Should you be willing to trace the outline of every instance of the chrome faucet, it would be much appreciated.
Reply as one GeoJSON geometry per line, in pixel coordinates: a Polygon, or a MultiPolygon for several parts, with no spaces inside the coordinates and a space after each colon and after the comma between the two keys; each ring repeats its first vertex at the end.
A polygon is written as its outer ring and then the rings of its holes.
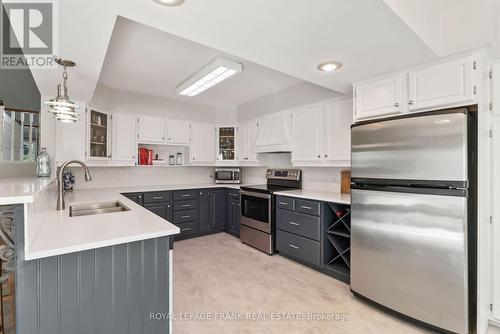
{"type": "Polygon", "coordinates": [[[65,208],[64,195],[64,187],[62,179],[64,171],[64,170],[68,165],[73,164],[77,164],[81,165],[84,169],[85,175],[85,181],[91,181],[91,176],[87,165],[83,162],[79,160],[71,160],[66,162],[60,167],[60,168],[58,172],[57,179],[58,194],[57,205],[57,210],[64,210],[65,208]]]}

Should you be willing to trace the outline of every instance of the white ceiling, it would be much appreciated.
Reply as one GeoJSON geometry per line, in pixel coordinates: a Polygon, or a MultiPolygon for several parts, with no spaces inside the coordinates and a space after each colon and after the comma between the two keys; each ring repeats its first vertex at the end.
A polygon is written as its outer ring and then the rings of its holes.
{"type": "MultiPolygon", "coordinates": [[[[116,23],[103,65],[99,81],[112,88],[116,89],[198,103],[216,107],[234,107],[249,101],[278,92],[303,82],[304,81],[234,56],[227,55],[205,46],[178,37],[160,30],[119,17],[116,23]],[[182,97],[175,93],[176,87],[202,67],[218,56],[240,62],[243,66],[243,72],[195,97],[182,97]]],[[[325,88],[317,86],[321,91],[325,88]]]]}
{"type": "MultiPolygon", "coordinates": [[[[154,27],[158,29],[287,74],[343,93],[350,93],[350,82],[436,58],[437,53],[425,39],[425,34],[418,34],[382,0],[316,0],[312,1],[294,0],[219,0],[215,1],[199,0],[186,0],[181,7],[165,7],[151,0],[129,0],[113,1],[91,0],[57,0],[58,10],[56,21],[58,25],[59,55],[77,61],[77,68],[70,70],[70,95],[74,100],[88,101],[92,98],[101,70],[116,19],[120,16],[154,27]],[[318,63],[329,59],[340,60],[345,66],[334,74],[319,73],[315,68],[318,63]]],[[[466,19],[458,18],[440,29],[446,29],[448,36],[460,26],[459,31],[468,31],[472,33],[460,35],[460,44],[455,40],[455,53],[457,48],[465,49],[477,45],[474,26],[466,19]]],[[[56,83],[60,81],[60,71],[34,70],[34,76],[42,95],[54,95],[56,83]]],[[[143,59],[155,58],[147,49],[143,51],[143,59]]],[[[442,51],[448,48],[441,48],[439,55],[444,55],[442,51]]]]}

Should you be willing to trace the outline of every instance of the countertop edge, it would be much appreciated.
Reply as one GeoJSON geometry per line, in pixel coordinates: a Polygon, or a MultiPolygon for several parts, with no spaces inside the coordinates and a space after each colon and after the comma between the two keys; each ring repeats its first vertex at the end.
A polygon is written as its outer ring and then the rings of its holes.
{"type": "Polygon", "coordinates": [[[352,201],[348,200],[344,200],[340,197],[343,195],[347,196],[350,194],[333,193],[336,194],[331,196],[340,196],[337,198],[332,198],[328,197],[328,194],[323,195],[305,194],[297,194],[290,191],[284,190],[286,191],[278,191],[273,194],[280,195],[290,197],[307,199],[312,200],[322,201],[326,202],[343,204],[350,205],[352,201]]]}
{"type": "Polygon", "coordinates": [[[25,251],[24,257],[26,261],[35,260],[49,257],[56,256],[89,250],[112,246],[133,242],[168,236],[174,235],[180,233],[180,228],[172,224],[175,227],[171,229],[173,230],[153,233],[142,234],[126,237],[109,240],[100,241],[82,244],[75,246],[61,248],[57,248],[46,251],[35,252],[25,251]]]}

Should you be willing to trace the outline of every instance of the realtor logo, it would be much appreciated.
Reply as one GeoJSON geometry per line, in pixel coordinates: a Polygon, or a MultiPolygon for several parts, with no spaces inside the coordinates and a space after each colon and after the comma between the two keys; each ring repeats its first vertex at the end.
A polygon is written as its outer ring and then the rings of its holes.
{"type": "Polygon", "coordinates": [[[8,0],[3,1],[1,17],[1,59],[0,68],[25,68],[29,67],[42,68],[51,68],[54,64],[53,56],[56,52],[55,51],[56,42],[55,35],[54,3],[49,0],[36,1],[8,0]]]}

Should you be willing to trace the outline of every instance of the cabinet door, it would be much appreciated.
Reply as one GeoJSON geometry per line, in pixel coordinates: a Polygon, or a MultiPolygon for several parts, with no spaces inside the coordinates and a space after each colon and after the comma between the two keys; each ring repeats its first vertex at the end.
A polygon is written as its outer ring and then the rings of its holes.
{"type": "Polygon", "coordinates": [[[198,210],[199,228],[199,232],[205,232],[210,230],[211,228],[210,224],[209,209],[210,208],[209,201],[209,191],[205,190],[199,190],[198,193],[198,210]]]}
{"type": "Polygon", "coordinates": [[[491,89],[491,93],[492,113],[495,115],[500,115],[500,62],[492,64],[491,69],[492,80],[491,89]]]}
{"type": "Polygon", "coordinates": [[[211,222],[210,224],[211,228],[220,228],[224,227],[224,220],[225,210],[224,199],[224,190],[214,190],[209,192],[210,206],[210,218],[211,222]]]}
{"type": "Polygon", "coordinates": [[[87,111],[87,160],[109,160],[111,157],[111,151],[110,147],[111,139],[110,137],[111,133],[111,119],[108,113],[88,106],[87,111]]]}
{"type": "MultiPolygon", "coordinates": [[[[491,263],[493,263],[492,274],[492,279],[493,285],[492,289],[493,297],[493,305],[496,305],[493,309],[493,317],[499,321],[500,321],[500,261],[497,260],[500,259],[500,205],[493,205],[493,213],[494,221],[492,225],[492,258],[497,259],[491,263]]],[[[492,124],[493,139],[492,140],[492,161],[491,170],[495,172],[492,174],[492,199],[491,203],[500,203],[500,176],[498,172],[500,169],[500,121],[497,121],[492,124]]]]}
{"type": "Polygon", "coordinates": [[[238,143],[237,151],[236,155],[237,159],[238,160],[243,162],[247,160],[247,147],[248,149],[247,140],[247,129],[246,124],[242,124],[236,127],[236,139],[238,143]]]}
{"type": "Polygon", "coordinates": [[[258,122],[256,121],[251,121],[247,123],[246,122],[245,127],[246,131],[245,132],[246,137],[245,138],[246,155],[245,160],[251,162],[257,162],[258,160],[258,156],[256,150],[255,152],[255,147],[259,128],[258,127],[258,122]]]}
{"type": "Polygon", "coordinates": [[[124,194],[125,197],[129,199],[142,206],[144,205],[143,194],[141,193],[130,193],[128,194],[124,194]]]}
{"type": "Polygon", "coordinates": [[[401,95],[402,77],[401,73],[393,76],[383,79],[366,83],[359,84],[355,86],[354,94],[355,98],[355,116],[356,120],[359,120],[381,116],[397,114],[402,112],[401,105],[402,107],[401,95]]]}
{"type": "Polygon", "coordinates": [[[191,126],[191,141],[190,158],[190,162],[194,164],[199,163],[215,163],[215,126],[207,124],[193,123],[191,126]]]}
{"type": "Polygon", "coordinates": [[[473,103],[475,94],[474,91],[472,75],[474,68],[474,61],[473,56],[469,56],[410,72],[409,73],[409,110],[417,110],[438,107],[450,106],[462,103],[473,103]]]}
{"type": "Polygon", "coordinates": [[[323,110],[322,105],[316,105],[318,106],[309,107],[295,111],[293,114],[292,125],[293,123],[292,140],[292,162],[299,161],[321,161],[323,130],[323,110]]]}
{"type": "Polygon", "coordinates": [[[139,116],[138,137],[138,142],[140,143],[161,144],[165,143],[165,119],[156,117],[146,116],[139,116]]]}
{"type": "Polygon", "coordinates": [[[226,230],[228,231],[232,231],[233,229],[233,207],[232,192],[228,190],[229,191],[225,191],[225,215],[224,220],[225,224],[224,225],[226,230]]]}
{"type": "Polygon", "coordinates": [[[241,209],[241,205],[239,201],[233,201],[232,204],[232,212],[233,210],[232,218],[233,222],[232,227],[233,232],[238,235],[240,234],[240,223],[241,209]]]}
{"type": "Polygon", "coordinates": [[[136,125],[137,123],[135,115],[127,114],[112,114],[112,154],[111,156],[113,161],[124,162],[134,166],[136,160],[137,145],[136,140],[136,125]]]}
{"type": "Polygon", "coordinates": [[[167,205],[164,203],[155,203],[153,204],[145,204],[144,207],[150,211],[161,217],[165,219],[167,219],[167,205]]]}
{"type": "Polygon", "coordinates": [[[217,161],[235,161],[237,158],[237,126],[217,126],[217,161]]]}
{"type": "Polygon", "coordinates": [[[167,120],[167,135],[166,140],[168,144],[173,144],[188,145],[190,140],[190,126],[189,122],[180,120],[167,120]]]}
{"type": "Polygon", "coordinates": [[[352,101],[350,100],[338,101],[340,102],[330,103],[325,105],[325,145],[324,160],[329,161],[350,164],[351,142],[351,133],[350,129],[352,122],[352,101]]]}

